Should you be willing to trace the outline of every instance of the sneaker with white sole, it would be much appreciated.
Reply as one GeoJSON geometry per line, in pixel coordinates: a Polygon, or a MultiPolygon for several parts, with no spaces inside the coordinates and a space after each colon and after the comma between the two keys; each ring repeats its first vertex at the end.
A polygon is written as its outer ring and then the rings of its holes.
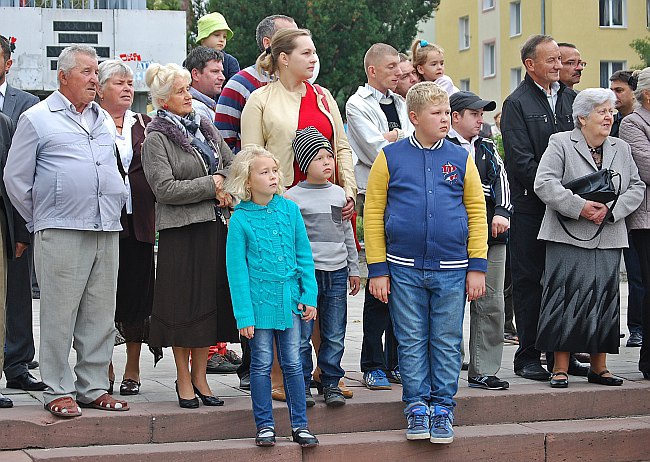
{"type": "Polygon", "coordinates": [[[393,389],[386,375],[383,370],[378,369],[365,372],[363,377],[367,388],[371,390],[386,390],[393,389]]]}
{"type": "Polygon", "coordinates": [[[435,405],[432,410],[431,414],[430,433],[430,442],[440,444],[448,444],[453,442],[454,436],[454,432],[452,427],[453,423],[453,411],[443,406],[435,405]]]}
{"type": "Polygon", "coordinates": [[[509,382],[500,379],[496,376],[477,376],[473,377],[468,377],[469,387],[475,388],[481,388],[491,390],[504,390],[509,388],[509,382]]]}
{"type": "Polygon", "coordinates": [[[430,438],[430,420],[429,409],[427,405],[421,402],[410,403],[405,409],[404,413],[407,419],[407,425],[406,436],[407,440],[417,440],[430,438]]]}

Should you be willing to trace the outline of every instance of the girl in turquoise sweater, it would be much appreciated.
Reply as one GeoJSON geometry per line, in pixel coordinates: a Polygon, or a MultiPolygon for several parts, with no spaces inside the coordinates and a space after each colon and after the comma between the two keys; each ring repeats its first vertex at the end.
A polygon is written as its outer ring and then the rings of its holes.
{"type": "Polygon", "coordinates": [[[226,251],[226,264],[235,317],[241,335],[249,339],[251,350],[250,376],[252,405],[257,428],[256,445],[261,446],[274,446],[276,437],[272,412],[271,383],[270,374],[274,356],[273,345],[275,340],[279,360],[285,382],[286,399],[291,423],[293,440],[303,447],[318,446],[318,439],[308,430],[303,372],[299,354],[301,322],[315,319],[318,292],[311,249],[303,220],[298,206],[282,197],[282,183],[277,158],[261,147],[243,149],[236,157],[231,167],[226,189],[241,200],[230,220],[226,251]]]}

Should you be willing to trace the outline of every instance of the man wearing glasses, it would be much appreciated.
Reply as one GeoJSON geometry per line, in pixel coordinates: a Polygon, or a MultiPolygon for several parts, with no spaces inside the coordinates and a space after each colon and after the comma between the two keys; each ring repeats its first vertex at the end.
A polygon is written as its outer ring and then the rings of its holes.
{"type": "Polygon", "coordinates": [[[581,60],[581,56],[579,51],[574,44],[561,42],[563,43],[558,43],[560,50],[562,64],[562,68],[560,71],[560,81],[571,89],[580,82],[582,71],[587,65],[587,63],[581,60]]]}

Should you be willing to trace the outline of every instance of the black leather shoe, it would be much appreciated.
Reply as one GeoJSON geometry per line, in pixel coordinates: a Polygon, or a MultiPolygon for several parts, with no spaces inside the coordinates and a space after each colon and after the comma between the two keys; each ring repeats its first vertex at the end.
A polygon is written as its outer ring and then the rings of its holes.
{"type": "Polygon", "coordinates": [[[198,398],[195,397],[191,399],[185,399],[181,398],[178,389],[177,381],[176,384],[175,388],[178,399],[179,405],[181,408],[194,409],[199,407],[199,402],[198,398]]]}
{"type": "Polygon", "coordinates": [[[572,375],[585,377],[588,376],[589,370],[589,366],[584,364],[580,362],[572,355],[569,360],[568,374],[572,375]]]}
{"type": "Polygon", "coordinates": [[[35,369],[39,367],[39,362],[35,360],[34,360],[27,363],[28,369],[31,370],[35,369]]]}
{"type": "Polygon", "coordinates": [[[551,374],[541,366],[541,364],[534,363],[530,363],[520,368],[515,368],[515,374],[527,379],[531,380],[544,381],[548,381],[551,374]]]}
{"type": "Polygon", "coordinates": [[[23,375],[16,377],[12,379],[8,379],[6,384],[7,388],[18,389],[26,391],[43,391],[48,387],[43,382],[39,381],[30,374],[25,372],[23,375]]]}
{"type": "Polygon", "coordinates": [[[642,345],[642,334],[637,332],[632,332],[629,337],[626,343],[626,347],[641,347],[642,345]]]}
{"type": "Polygon", "coordinates": [[[606,369],[599,373],[595,373],[590,369],[588,373],[588,382],[593,383],[610,386],[620,386],[623,384],[623,380],[617,377],[606,377],[602,375],[606,374],[610,372],[606,369]]]}
{"type": "Polygon", "coordinates": [[[13,403],[12,400],[6,397],[1,393],[0,394],[0,408],[9,408],[13,407],[13,403]]]}
{"type": "Polygon", "coordinates": [[[193,385],[194,390],[196,395],[200,398],[204,405],[209,406],[220,406],[224,405],[224,401],[217,397],[213,395],[204,395],[199,391],[197,387],[193,385]]]}
{"type": "Polygon", "coordinates": [[[551,388],[568,388],[568,375],[564,372],[559,371],[551,374],[550,383],[551,388]]]}
{"type": "Polygon", "coordinates": [[[247,373],[241,377],[240,378],[240,383],[239,388],[245,390],[250,390],[250,373],[247,373]]]}

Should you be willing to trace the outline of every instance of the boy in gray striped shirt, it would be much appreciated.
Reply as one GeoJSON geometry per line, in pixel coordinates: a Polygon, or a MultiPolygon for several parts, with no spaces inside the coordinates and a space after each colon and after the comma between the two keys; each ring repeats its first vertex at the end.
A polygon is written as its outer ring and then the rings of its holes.
{"type": "MultiPolygon", "coordinates": [[[[351,222],[342,218],[342,208],[347,204],[344,189],[328,181],[334,177],[336,163],[330,142],[315,128],[311,126],[298,131],[295,139],[292,143],[299,168],[306,174],[306,179],[287,191],[286,197],[297,203],[302,213],[312,250],[318,287],[318,318],[321,340],[317,353],[325,402],[329,406],[337,407],[346,403],[338,383],[345,373],[340,364],[343,355],[347,315],[347,286],[349,281],[352,296],[358,293],[360,285],[358,258],[351,222]]],[[[307,399],[308,403],[314,403],[310,390],[311,373],[313,369],[310,340],[313,328],[313,320],[308,323],[301,323],[301,353],[307,399]]]]}

